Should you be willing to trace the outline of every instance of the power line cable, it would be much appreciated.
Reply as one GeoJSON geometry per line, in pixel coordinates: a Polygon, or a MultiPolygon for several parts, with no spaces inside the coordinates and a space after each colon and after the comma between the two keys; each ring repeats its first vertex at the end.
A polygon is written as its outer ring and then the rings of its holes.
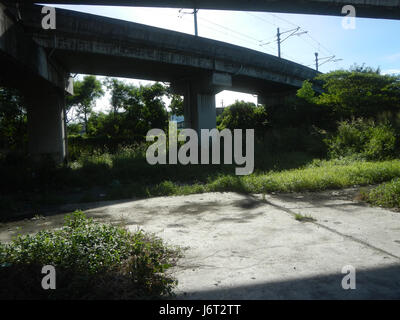
{"type": "MultiPolygon", "coordinates": [[[[211,30],[215,31],[228,36],[233,37],[241,41],[242,42],[247,42],[247,46],[261,46],[262,40],[257,39],[248,35],[237,31],[227,27],[221,25],[204,18],[200,17],[199,18],[199,19],[204,21],[204,22],[222,29],[226,31],[228,32],[226,32],[222,31],[210,26],[205,25],[204,27],[211,30]]],[[[266,53],[271,54],[271,52],[264,52],[267,51],[271,51],[274,49],[272,48],[263,48],[264,50],[258,50],[266,53]]],[[[179,18],[183,18],[187,16],[180,15],[179,18]]]]}
{"type": "MultiPolygon", "coordinates": [[[[312,44],[307,40],[303,37],[301,37],[302,40],[311,46],[318,51],[324,51],[326,54],[335,55],[332,50],[331,50],[322,44],[321,43],[321,42],[315,39],[310,33],[311,32],[307,32],[307,36],[318,46],[316,46],[312,44]]],[[[287,23],[293,26],[299,27],[302,28],[300,26],[288,20],[274,14],[270,14],[270,15],[287,23]]],[[[336,65],[338,60],[339,62],[340,61],[344,59],[337,59],[337,60],[333,60],[329,62],[335,62],[336,65]]]]}
{"type": "Polygon", "coordinates": [[[258,42],[262,42],[260,40],[243,33],[239,32],[229,28],[216,23],[204,18],[200,18],[199,16],[199,19],[203,20],[218,26],[222,28],[230,31],[241,35],[246,37],[250,39],[252,39],[258,42]]]}

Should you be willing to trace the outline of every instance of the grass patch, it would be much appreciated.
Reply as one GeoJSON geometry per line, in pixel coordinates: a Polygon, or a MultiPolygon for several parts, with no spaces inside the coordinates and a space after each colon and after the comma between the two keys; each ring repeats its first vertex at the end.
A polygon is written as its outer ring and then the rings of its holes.
{"type": "Polygon", "coordinates": [[[391,181],[380,185],[370,191],[363,194],[363,198],[368,202],[376,206],[380,206],[388,208],[400,208],[400,178],[396,178],[391,181]]]}
{"type": "Polygon", "coordinates": [[[0,219],[5,220],[16,212],[38,210],[45,206],[76,202],[85,202],[180,195],[185,195],[208,192],[225,192],[256,193],[316,191],[345,188],[355,185],[365,185],[382,183],[400,176],[400,160],[368,161],[353,157],[329,160],[312,160],[312,156],[297,152],[277,154],[256,152],[254,173],[248,176],[235,176],[235,165],[148,165],[142,151],[125,148],[114,154],[96,154],[85,156],[66,167],[56,167],[49,165],[37,167],[29,165],[11,167],[0,166],[0,173],[4,174],[0,186],[0,209],[3,213],[0,219]]]}
{"type": "Polygon", "coordinates": [[[181,186],[172,182],[168,182],[167,185],[159,185],[153,189],[149,188],[149,195],[177,195],[204,192],[226,192],[231,191],[235,192],[248,193],[290,192],[313,191],[317,191],[329,189],[336,189],[343,188],[355,185],[365,185],[383,182],[391,179],[400,176],[400,160],[394,160],[379,162],[355,161],[350,162],[344,161],[333,160],[329,161],[316,161],[306,167],[278,172],[272,171],[265,173],[254,174],[247,176],[221,175],[214,178],[210,178],[208,182],[204,184],[195,184],[188,186],[181,186]]]}
{"type": "Polygon", "coordinates": [[[98,223],[86,217],[82,212],[77,211],[70,215],[66,216],[64,228],[53,231],[42,231],[32,236],[19,236],[8,244],[0,244],[0,276],[2,283],[0,290],[0,299],[147,299],[167,297],[171,295],[176,282],[167,272],[176,262],[180,255],[179,250],[165,246],[161,240],[151,235],[146,234],[141,231],[132,234],[122,227],[98,223]],[[53,265],[56,269],[56,290],[43,290],[41,286],[42,277],[41,270],[44,265],[53,265]]]}
{"type": "Polygon", "coordinates": [[[300,222],[312,222],[316,221],[316,219],[309,215],[295,214],[295,220],[299,221],[300,222]]]}

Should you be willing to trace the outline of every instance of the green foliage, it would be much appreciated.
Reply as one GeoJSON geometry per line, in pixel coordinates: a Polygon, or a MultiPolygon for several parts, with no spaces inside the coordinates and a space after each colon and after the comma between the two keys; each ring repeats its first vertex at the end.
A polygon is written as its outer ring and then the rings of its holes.
{"type": "Polygon", "coordinates": [[[145,141],[145,136],[132,134],[130,137],[106,136],[102,135],[92,136],[87,137],[78,135],[76,136],[68,136],[68,156],[70,161],[76,161],[83,158],[91,155],[114,154],[124,150],[124,148],[133,148],[131,149],[143,148],[144,143],[141,141],[145,141]]]}
{"type": "Polygon", "coordinates": [[[220,175],[202,187],[205,192],[218,192],[229,191],[249,193],[288,192],[313,191],[348,187],[355,185],[364,185],[386,181],[394,178],[400,176],[400,161],[396,160],[380,162],[357,161],[344,159],[345,160],[319,161],[309,166],[303,168],[281,171],[271,171],[267,173],[261,173],[240,177],[236,176],[220,175]]]}
{"type": "Polygon", "coordinates": [[[69,136],[77,136],[81,134],[83,129],[82,125],[79,123],[68,123],[67,126],[67,131],[69,136]]]}
{"type": "Polygon", "coordinates": [[[263,129],[266,125],[266,117],[267,115],[263,106],[257,106],[252,103],[241,101],[236,101],[235,103],[225,108],[223,112],[219,117],[217,121],[219,124],[218,129],[222,130],[226,128],[231,130],[238,129],[255,129],[256,132],[263,129]]]}
{"type": "Polygon", "coordinates": [[[74,81],[74,94],[71,96],[67,96],[66,101],[66,107],[68,111],[71,107],[75,107],[79,118],[84,121],[86,133],[87,131],[87,126],[89,115],[92,113],[94,104],[97,99],[104,95],[101,82],[94,76],[85,76],[82,81],[74,81]]]}
{"type": "MultiPolygon", "coordinates": [[[[233,171],[229,172],[222,172],[217,170],[216,174],[211,173],[212,166],[203,166],[199,170],[196,178],[191,177],[187,178],[188,174],[194,170],[194,168],[187,169],[183,166],[175,168],[177,172],[184,171],[179,174],[174,175],[169,172],[159,172],[161,181],[155,184],[148,184],[145,196],[176,195],[203,192],[222,192],[227,191],[251,193],[306,191],[312,191],[346,187],[358,184],[362,185],[387,181],[400,175],[400,161],[395,160],[380,162],[357,161],[349,158],[328,161],[324,160],[315,161],[306,167],[281,171],[282,163],[287,156],[292,162],[294,154],[287,154],[279,157],[280,161],[276,159],[280,166],[273,171],[258,171],[252,175],[240,177],[236,176],[233,171]],[[188,184],[182,184],[185,180],[188,184]]],[[[299,166],[298,162],[292,166],[299,166]]],[[[141,171],[147,170],[141,167],[141,171]]],[[[214,169],[222,168],[218,166],[214,169]]],[[[151,180],[155,182],[156,178],[151,180]]]]}
{"type": "Polygon", "coordinates": [[[182,97],[178,95],[171,95],[171,101],[170,106],[169,106],[171,110],[171,114],[178,116],[183,116],[184,114],[184,101],[182,97]]]}
{"type": "Polygon", "coordinates": [[[368,121],[361,119],[340,122],[337,132],[325,140],[329,150],[329,154],[331,158],[344,157],[354,155],[358,155],[369,160],[380,160],[390,158],[396,156],[396,134],[393,128],[387,124],[375,124],[373,120],[368,121]]]}
{"type": "Polygon", "coordinates": [[[80,210],[66,217],[64,226],[61,230],[49,231],[42,231],[32,236],[19,236],[9,244],[0,244],[0,274],[13,278],[13,273],[18,272],[22,280],[38,278],[32,271],[40,272],[39,266],[52,265],[56,268],[57,280],[57,289],[47,293],[41,289],[40,282],[34,283],[27,281],[29,285],[24,287],[19,287],[21,281],[5,281],[0,289],[0,298],[6,299],[18,297],[23,298],[103,299],[136,298],[140,299],[158,297],[171,293],[175,282],[172,278],[166,275],[165,271],[171,267],[179,255],[177,250],[165,246],[160,239],[147,235],[141,231],[132,234],[122,227],[98,223],[88,218],[80,210]]]}
{"type": "Polygon", "coordinates": [[[373,70],[369,68],[360,67],[356,67],[348,71],[341,70],[319,75],[316,80],[322,82],[325,92],[317,98],[317,103],[327,107],[335,113],[338,119],[349,119],[352,117],[361,117],[368,118],[376,116],[385,111],[398,112],[400,104],[400,87],[399,76],[387,75],[383,75],[379,74],[379,70],[373,70]]]}
{"type": "Polygon", "coordinates": [[[0,87],[0,149],[18,150],[23,148],[27,140],[27,119],[25,103],[23,97],[17,90],[0,87]]]}
{"type": "Polygon", "coordinates": [[[131,85],[124,83],[124,82],[114,78],[106,78],[103,83],[107,88],[110,92],[111,96],[111,101],[110,101],[112,108],[112,113],[117,114],[121,109],[126,111],[128,104],[132,103],[132,99],[134,99],[135,93],[135,87],[131,85]]]}
{"type": "Polygon", "coordinates": [[[302,88],[300,88],[297,92],[296,96],[299,98],[311,103],[314,102],[315,96],[315,92],[310,81],[306,80],[303,83],[302,88]]]}
{"type": "Polygon", "coordinates": [[[400,208],[400,178],[396,178],[391,181],[383,184],[382,184],[375,188],[364,194],[364,196],[368,202],[374,205],[379,206],[391,208],[400,208]]]}
{"type": "MultiPolygon", "coordinates": [[[[265,148],[271,152],[287,153],[302,152],[313,156],[324,157],[326,154],[326,147],[322,140],[326,135],[317,128],[312,126],[284,127],[279,128],[274,126],[274,127],[265,132],[263,139],[261,140],[264,144],[265,148]]],[[[255,153],[259,152],[256,148],[255,153]]],[[[262,152],[263,149],[259,150],[262,152]]]]}
{"type": "Polygon", "coordinates": [[[299,221],[300,222],[312,222],[316,221],[316,219],[309,215],[295,214],[295,220],[299,221]]]}
{"type": "Polygon", "coordinates": [[[108,114],[100,113],[96,114],[92,113],[87,125],[88,125],[87,132],[88,136],[95,137],[124,138],[131,141],[135,136],[140,136],[144,137],[149,130],[153,128],[166,128],[168,119],[168,114],[164,103],[162,97],[167,94],[167,89],[162,84],[158,83],[151,85],[136,87],[125,83],[116,79],[106,79],[105,83],[111,94],[111,98],[112,112],[108,114]]]}

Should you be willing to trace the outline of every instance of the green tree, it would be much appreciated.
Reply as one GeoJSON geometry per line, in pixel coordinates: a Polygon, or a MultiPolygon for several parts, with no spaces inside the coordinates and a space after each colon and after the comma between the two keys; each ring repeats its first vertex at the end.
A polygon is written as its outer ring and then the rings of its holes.
{"type": "Polygon", "coordinates": [[[143,119],[145,126],[146,126],[145,133],[149,130],[154,128],[158,128],[163,129],[167,127],[168,121],[168,115],[164,101],[162,99],[167,93],[166,87],[159,83],[156,83],[150,86],[141,86],[139,90],[141,98],[144,104],[142,111],[143,119]]]}
{"type": "Polygon", "coordinates": [[[109,114],[96,113],[92,115],[88,124],[88,134],[91,136],[97,136],[125,138],[129,140],[138,136],[144,136],[151,128],[166,128],[168,119],[168,115],[163,98],[167,93],[166,87],[159,83],[151,85],[137,87],[123,82],[117,79],[107,79],[104,83],[110,91],[112,109],[109,114]]]}
{"type": "Polygon", "coordinates": [[[219,124],[218,128],[221,130],[227,128],[231,130],[236,129],[251,129],[260,130],[264,129],[267,123],[266,116],[267,118],[267,114],[263,106],[257,106],[253,103],[241,101],[236,101],[235,103],[225,108],[222,114],[218,117],[217,121],[219,124]]]}
{"type": "Polygon", "coordinates": [[[87,134],[87,128],[89,115],[92,113],[94,104],[96,100],[104,95],[101,82],[94,76],[85,76],[82,81],[76,81],[74,84],[74,95],[67,97],[67,108],[75,107],[78,115],[79,119],[83,121],[85,127],[85,131],[87,134]]]}
{"type": "Polygon", "coordinates": [[[301,99],[303,99],[307,102],[312,103],[314,103],[315,99],[315,92],[313,89],[311,82],[307,80],[306,79],[303,83],[302,88],[300,88],[297,92],[296,96],[301,99]]]}
{"type": "Polygon", "coordinates": [[[133,98],[134,94],[135,87],[117,79],[113,78],[106,78],[103,83],[110,92],[111,96],[110,101],[112,109],[111,111],[115,116],[121,109],[126,110],[128,105],[132,102],[131,99],[133,98]]]}
{"type": "Polygon", "coordinates": [[[0,87],[0,148],[15,149],[20,148],[27,141],[27,113],[23,97],[17,90],[13,89],[0,87]]]}
{"type": "Polygon", "coordinates": [[[171,114],[175,115],[176,116],[183,116],[184,114],[184,101],[182,97],[178,95],[172,94],[171,97],[171,102],[169,107],[171,110],[171,114]]]}
{"type": "Polygon", "coordinates": [[[348,71],[344,70],[340,70],[320,75],[315,79],[322,82],[325,92],[317,98],[317,104],[326,106],[332,110],[340,120],[349,119],[353,117],[372,118],[383,112],[388,111],[392,113],[398,113],[400,105],[400,84],[399,86],[400,77],[391,75],[381,75],[379,69],[375,70],[363,66],[359,67],[356,66],[348,71]]]}

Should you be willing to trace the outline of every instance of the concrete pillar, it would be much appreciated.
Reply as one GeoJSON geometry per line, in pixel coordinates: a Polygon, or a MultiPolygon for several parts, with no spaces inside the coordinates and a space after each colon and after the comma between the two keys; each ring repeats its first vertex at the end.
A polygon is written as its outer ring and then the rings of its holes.
{"type": "Polygon", "coordinates": [[[184,95],[184,110],[185,128],[191,128],[197,131],[200,137],[200,129],[211,129],[216,128],[216,113],[215,94],[211,93],[200,93],[193,89],[188,88],[184,95]]]}
{"type": "Polygon", "coordinates": [[[66,137],[65,116],[65,102],[64,93],[54,90],[32,94],[27,95],[28,115],[28,146],[29,152],[36,160],[48,156],[52,157],[58,164],[66,160],[66,137]]]}
{"type": "Polygon", "coordinates": [[[230,88],[232,85],[232,77],[228,74],[216,72],[204,75],[199,75],[195,78],[175,81],[171,85],[172,90],[176,93],[184,96],[184,108],[185,128],[191,128],[196,130],[200,137],[200,129],[212,129],[216,128],[216,112],[215,95],[221,91],[230,88]]]}

